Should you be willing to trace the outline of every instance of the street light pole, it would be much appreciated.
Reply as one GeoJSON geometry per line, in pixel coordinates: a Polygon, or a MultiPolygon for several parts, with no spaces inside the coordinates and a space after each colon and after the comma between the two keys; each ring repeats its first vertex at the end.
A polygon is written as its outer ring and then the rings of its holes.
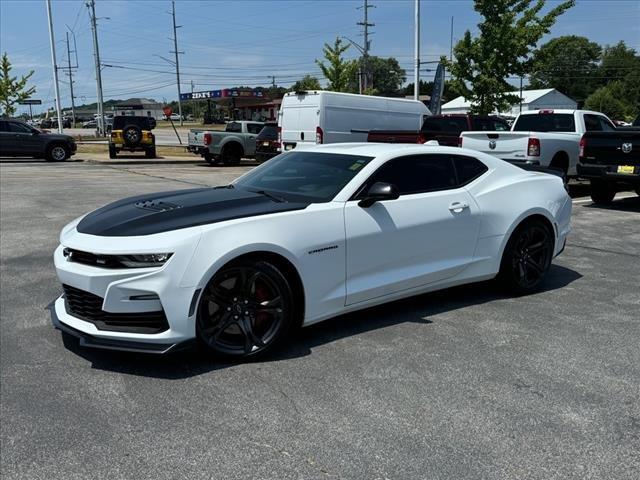
{"type": "Polygon", "coordinates": [[[419,75],[420,63],[420,0],[415,0],[415,27],[414,50],[415,54],[414,75],[414,100],[419,100],[419,81],[420,73],[419,75]]]}
{"type": "Polygon", "coordinates": [[[49,24],[49,31],[51,51],[52,65],[54,77],[54,82],[56,102],[56,106],[58,122],[58,132],[61,133],[63,132],[62,128],[62,118],[60,101],[60,97],[58,77],[58,69],[56,61],[55,44],[53,29],[51,9],[51,4],[50,0],[46,0],[47,8],[47,12],[49,24]]]}
{"type": "Polygon", "coordinates": [[[181,89],[180,82],[179,63],[178,54],[183,52],[178,52],[177,39],[177,28],[182,27],[176,25],[175,10],[175,1],[172,1],[172,9],[173,29],[174,37],[173,35],[174,45],[175,60],[176,72],[177,83],[178,97],[178,108],[180,119],[180,125],[183,126],[183,120],[181,102],[181,89]]]}

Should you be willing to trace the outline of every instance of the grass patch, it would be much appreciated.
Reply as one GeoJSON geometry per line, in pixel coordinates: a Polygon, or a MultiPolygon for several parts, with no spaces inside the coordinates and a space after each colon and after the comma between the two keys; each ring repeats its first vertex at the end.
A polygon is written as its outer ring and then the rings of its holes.
{"type": "MultiPolygon", "coordinates": [[[[187,152],[185,147],[173,146],[156,146],[156,152],[159,157],[186,157],[195,160],[200,159],[197,155],[187,152]]],[[[78,144],[78,148],[77,153],[103,154],[108,155],[108,144],[88,144],[84,143],[82,144],[78,144]]],[[[130,152],[124,151],[119,154],[127,156],[132,155],[138,155],[142,158],[144,158],[144,152],[130,152]]]]}

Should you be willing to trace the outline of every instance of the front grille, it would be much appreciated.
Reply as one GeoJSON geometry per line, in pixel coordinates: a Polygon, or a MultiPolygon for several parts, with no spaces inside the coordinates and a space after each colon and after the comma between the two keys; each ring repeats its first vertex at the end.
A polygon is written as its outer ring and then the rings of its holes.
{"type": "Polygon", "coordinates": [[[125,268],[118,259],[117,256],[111,255],[101,255],[69,248],[65,248],[63,253],[67,259],[69,261],[82,264],[104,268],[125,268]]]}
{"type": "Polygon", "coordinates": [[[169,326],[164,311],[133,313],[113,313],[102,311],[103,298],[88,292],[63,284],[66,311],[76,317],[94,324],[98,330],[134,333],[153,334],[167,330],[169,326]]]}

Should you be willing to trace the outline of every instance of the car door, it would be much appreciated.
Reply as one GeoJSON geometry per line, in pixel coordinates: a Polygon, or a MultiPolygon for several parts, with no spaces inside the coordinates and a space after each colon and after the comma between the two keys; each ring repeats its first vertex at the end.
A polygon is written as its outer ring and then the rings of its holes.
{"type": "Polygon", "coordinates": [[[16,121],[7,121],[7,127],[12,141],[10,147],[13,155],[28,156],[39,155],[41,152],[41,139],[39,138],[39,134],[36,130],[24,123],[16,121]]]}
{"type": "Polygon", "coordinates": [[[0,119],[0,156],[12,155],[12,153],[15,149],[15,144],[16,140],[13,134],[9,131],[8,126],[8,122],[0,119]]]}
{"type": "Polygon", "coordinates": [[[425,154],[401,157],[388,161],[369,178],[360,191],[377,182],[391,183],[398,187],[400,196],[397,200],[379,201],[366,209],[357,204],[362,192],[345,204],[346,258],[346,304],[349,305],[452,278],[472,262],[478,235],[480,220],[477,204],[457,179],[452,155],[425,154]]]}
{"type": "Polygon", "coordinates": [[[264,124],[260,123],[247,123],[247,133],[245,136],[245,152],[247,155],[251,155],[255,154],[256,148],[256,139],[261,130],[264,128],[264,124]]]}

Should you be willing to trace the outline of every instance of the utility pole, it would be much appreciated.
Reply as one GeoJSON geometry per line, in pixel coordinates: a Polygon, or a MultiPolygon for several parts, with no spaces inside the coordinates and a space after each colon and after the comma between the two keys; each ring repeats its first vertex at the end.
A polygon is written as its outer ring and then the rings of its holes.
{"type": "Polygon", "coordinates": [[[175,1],[172,0],[172,8],[173,30],[174,51],[169,53],[175,53],[175,57],[176,75],[177,80],[178,100],[178,111],[180,118],[180,124],[182,127],[183,123],[181,100],[181,88],[180,83],[179,64],[179,60],[178,55],[185,53],[178,51],[177,38],[177,29],[182,27],[176,25],[175,10],[175,1]]]}
{"type": "Polygon", "coordinates": [[[58,76],[58,69],[56,61],[55,44],[53,29],[53,26],[51,10],[51,4],[50,0],[46,0],[49,25],[50,43],[51,49],[52,65],[54,77],[54,85],[55,89],[56,105],[58,124],[58,132],[62,134],[62,120],[60,98],[58,76]]]}
{"type": "Polygon", "coordinates": [[[414,27],[415,31],[414,46],[415,59],[414,70],[414,100],[419,100],[419,82],[420,76],[419,72],[420,66],[420,0],[415,0],[415,23],[414,27]]]}
{"type": "Polygon", "coordinates": [[[275,79],[275,75],[273,75],[271,76],[272,82],[272,88],[275,89],[277,87],[275,79]]]}
{"type": "Polygon", "coordinates": [[[103,96],[101,74],[101,66],[99,54],[99,50],[95,12],[95,0],[89,0],[86,4],[89,11],[93,35],[94,54],[96,74],[97,90],[97,108],[98,112],[97,125],[98,134],[102,137],[105,133],[104,122],[104,113],[103,96]]]}
{"type": "Polygon", "coordinates": [[[360,89],[361,93],[367,89],[369,82],[368,55],[370,49],[369,32],[369,27],[375,26],[375,24],[368,21],[368,9],[376,7],[373,5],[369,5],[368,0],[364,0],[363,6],[358,8],[362,8],[364,17],[363,22],[359,22],[356,24],[363,27],[364,46],[363,44],[363,58],[362,62],[364,67],[363,78],[364,79],[363,84],[360,89]]]}
{"type": "Polygon", "coordinates": [[[73,86],[73,74],[72,69],[77,67],[77,65],[74,67],[71,66],[70,53],[71,53],[70,49],[69,38],[68,32],[66,32],[67,55],[68,61],[68,65],[67,67],[68,71],[70,90],[71,98],[72,120],[72,125],[75,126],[76,121],[75,112],[75,108],[73,86]]]}

